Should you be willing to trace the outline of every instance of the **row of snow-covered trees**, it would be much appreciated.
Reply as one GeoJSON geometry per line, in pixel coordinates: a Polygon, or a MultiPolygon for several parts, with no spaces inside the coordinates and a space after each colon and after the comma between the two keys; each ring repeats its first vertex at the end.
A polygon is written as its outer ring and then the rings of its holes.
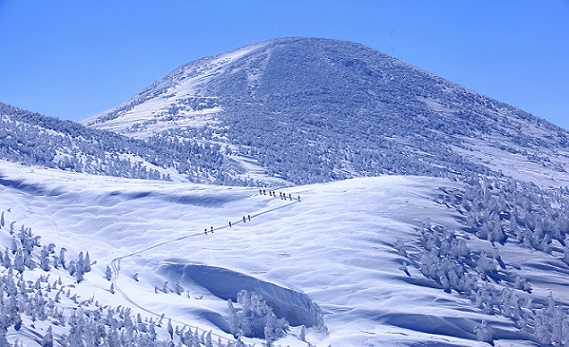
{"type": "MultiPolygon", "coordinates": [[[[410,276],[409,265],[419,270],[421,274],[435,283],[449,294],[453,291],[471,300],[474,306],[484,313],[490,315],[501,315],[512,320],[519,329],[521,334],[533,335],[535,340],[544,345],[569,346],[569,318],[566,307],[562,306],[550,295],[546,303],[532,295],[532,287],[525,277],[518,274],[514,268],[506,266],[499,251],[494,247],[489,253],[486,249],[472,250],[467,246],[464,236],[443,226],[424,226],[418,245],[406,245],[401,239],[394,246],[400,256],[404,256],[400,269],[410,276]]],[[[480,340],[490,342],[494,339],[505,338],[498,333],[492,333],[492,327],[482,321],[473,331],[480,340]]]]}
{"type": "Polygon", "coordinates": [[[77,289],[88,277],[83,276],[90,272],[92,263],[88,252],[80,252],[76,259],[68,260],[66,248],[61,248],[57,253],[55,244],[42,245],[40,236],[33,234],[31,229],[24,226],[15,230],[15,221],[9,221],[9,212],[3,212],[0,216],[0,239],[5,246],[4,253],[0,252],[0,346],[30,346],[34,345],[46,347],[59,346],[77,347],[82,346],[148,346],[229,347],[246,346],[239,340],[235,341],[223,340],[213,337],[211,333],[186,326],[174,325],[163,316],[155,318],[144,318],[139,314],[134,315],[129,308],[123,307],[114,308],[99,302],[95,297],[84,299],[77,294],[77,289]],[[23,327],[28,331],[33,331],[32,335],[23,332],[23,327]]]}
{"type": "Polygon", "coordinates": [[[568,260],[569,252],[567,241],[567,236],[569,232],[569,190],[563,187],[556,189],[544,190],[531,183],[520,182],[512,179],[487,176],[474,179],[467,180],[468,185],[464,195],[444,194],[447,203],[455,207],[466,219],[466,228],[479,238],[503,244],[509,240],[519,243],[525,247],[549,254],[564,254],[563,259],[568,260]]]}
{"type": "MultiPolygon", "coordinates": [[[[534,185],[505,178],[485,176],[467,179],[466,190],[443,188],[436,201],[456,210],[463,216],[464,228],[461,232],[442,226],[432,226],[428,221],[421,231],[420,238],[409,245],[400,240],[394,246],[400,256],[404,257],[400,269],[411,276],[408,266],[414,267],[424,276],[449,293],[454,292],[471,299],[473,304],[486,314],[499,314],[512,320],[523,334],[531,334],[539,344],[560,346],[569,345],[569,324],[568,307],[555,301],[551,294],[547,300],[533,295],[531,284],[515,267],[507,266],[508,260],[503,258],[498,249],[498,244],[509,243],[516,247],[522,247],[545,253],[554,260],[569,265],[569,251],[567,241],[569,229],[569,197],[567,189],[543,190],[534,185]],[[479,249],[472,249],[468,245],[469,236],[475,236],[483,242],[479,249]]],[[[491,333],[492,327],[483,321],[474,331],[480,340],[489,341],[501,337],[491,333]]]]}
{"type": "Polygon", "coordinates": [[[5,211],[0,216],[0,229],[5,230],[11,237],[11,242],[10,247],[6,247],[4,253],[0,252],[0,262],[4,268],[15,270],[21,274],[27,269],[32,271],[38,267],[45,271],[49,272],[51,268],[67,270],[70,276],[74,276],[78,283],[82,281],[84,274],[91,271],[91,263],[88,250],[86,253],[80,252],[77,260],[73,260],[67,261],[66,256],[67,249],[61,248],[57,253],[55,244],[41,245],[41,236],[34,236],[31,229],[22,225],[18,232],[15,228],[15,221],[11,222],[8,227],[5,221],[5,211]]]}

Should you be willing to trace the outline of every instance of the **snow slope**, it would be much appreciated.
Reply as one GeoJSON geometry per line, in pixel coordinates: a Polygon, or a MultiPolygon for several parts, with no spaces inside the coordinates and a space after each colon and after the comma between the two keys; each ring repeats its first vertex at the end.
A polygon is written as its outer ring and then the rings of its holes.
{"type": "Polygon", "coordinates": [[[97,124],[102,118],[105,122],[105,129],[117,132],[133,133],[134,137],[144,138],[168,129],[188,126],[195,127],[202,126],[208,123],[216,123],[216,114],[223,110],[215,95],[204,94],[202,90],[209,81],[223,74],[230,64],[236,60],[266,44],[260,43],[251,45],[209,58],[201,59],[198,64],[188,64],[177,69],[161,80],[156,82],[130,100],[113,109],[94,116],[84,121],[85,124],[97,124]],[[121,117],[116,116],[117,110],[121,112],[121,117]]]}
{"type": "MultiPolygon", "coordinates": [[[[419,230],[428,218],[432,225],[443,225],[456,229],[472,250],[492,249],[489,242],[462,233],[460,216],[455,209],[439,202],[440,188],[459,191],[464,187],[450,180],[423,177],[383,176],[287,188],[284,192],[293,198],[285,200],[260,193],[258,189],[121,179],[27,167],[1,161],[0,210],[6,211],[6,218],[29,226],[45,240],[66,245],[71,256],[86,248],[97,263],[74,290],[82,297],[92,297],[111,306],[124,305],[145,316],[164,316],[181,326],[188,324],[232,340],[227,331],[227,298],[234,299],[240,289],[260,292],[276,313],[286,317],[293,326],[289,336],[278,342],[283,345],[306,346],[297,337],[300,325],[317,326],[320,309],[327,329],[308,328],[307,340],[315,346],[409,345],[482,346],[487,344],[476,340],[475,328],[484,320],[492,327],[496,345],[537,345],[535,338],[523,333],[507,318],[482,312],[471,300],[454,292],[447,294],[439,286],[423,277],[417,268],[408,265],[409,276],[401,269],[405,259],[397,250],[398,242],[404,241],[408,253],[420,252],[419,230]],[[111,294],[104,274],[107,264],[114,270],[115,294],[111,294]],[[181,296],[173,292],[177,284],[183,288],[181,296]]],[[[498,247],[508,269],[516,268],[530,280],[536,302],[544,301],[551,291],[556,300],[566,306],[569,301],[567,275],[569,268],[556,257],[522,248],[512,241],[498,247]]]]}

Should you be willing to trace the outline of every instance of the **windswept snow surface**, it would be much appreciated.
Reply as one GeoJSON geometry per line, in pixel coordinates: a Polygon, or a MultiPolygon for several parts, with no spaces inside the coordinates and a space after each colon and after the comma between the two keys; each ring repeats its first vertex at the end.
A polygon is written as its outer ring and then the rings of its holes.
{"type": "MultiPolygon", "coordinates": [[[[188,324],[230,339],[226,320],[228,316],[227,299],[234,299],[240,289],[260,292],[278,315],[286,317],[292,325],[318,326],[318,310],[322,311],[327,329],[308,328],[307,341],[317,346],[379,346],[402,345],[441,346],[487,346],[475,339],[474,328],[483,320],[498,328],[496,345],[510,346],[537,345],[523,337],[511,321],[501,316],[484,314],[468,299],[453,292],[448,294],[424,278],[416,268],[409,266],[410,277],[400,269],[404,259],[395,248],[398,239],[404,241],[410,253],[416,246],[420,228],[425,220],[461,230],[457,211],[436,201],[440,186],[462,190],[461,184],[443,179],[423,177],[385,176],[286,188],[287,200],[262,194],[255,188],[209,186],[184,183],[158,182],[105,177],[20,166],[3,160],[0,164],[0,211],[6,211],[6,217],[30,227],[46,241],[66,245],[70,253],[87,250],[96,264],[75,289],[82,297],[94,297],[102,303],[115,306],[124,305],[146,317],[164,315],[178,325],[188,324]],[[109,292],[110,283],[104,277],[107,264],[114,269],[115,295],[109,292]],[[173,293],[177,284],[184,289],[181,295],[173,293]]],[[[569,302],[567,266],[547,255],[507,244],[498,248],[509,266],[516,266],[526,274],[538,296],[547,297],[550,291],[563,303],[569,302]]],[[[308,345],[294,336],[301,330],[292,326],[290,335],[276,344],[296,346],[308,345]]],[[[466,237],[468,245],[472,250],[486,247],[489,242],[466,237]]]]}

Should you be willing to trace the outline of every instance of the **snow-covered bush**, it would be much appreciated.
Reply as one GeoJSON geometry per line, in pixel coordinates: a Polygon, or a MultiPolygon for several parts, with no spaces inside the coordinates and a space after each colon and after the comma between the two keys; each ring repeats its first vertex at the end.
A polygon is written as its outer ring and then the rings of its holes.
{"type": "Polygon", "coordinates": [[[284,336],[288,328],[288,322],[283,318],[278,319],[259,293],[250,293],[243,289],[238,295],[237,300],[238,308],[235,308],[232,301],[228,299],[229,316],[228,320],[231,333],[237,337],[242,336],[262,338],[270,345],[277,339],[284,336]]]}
{"type": "Polygon", "coordinates": [[[488,326],[486,321],[482,321],[480,324],[474,327],[474,331],[478,340],[481,341],[488,342],[492,342],[492,336],[490,328],[488,326]]]}

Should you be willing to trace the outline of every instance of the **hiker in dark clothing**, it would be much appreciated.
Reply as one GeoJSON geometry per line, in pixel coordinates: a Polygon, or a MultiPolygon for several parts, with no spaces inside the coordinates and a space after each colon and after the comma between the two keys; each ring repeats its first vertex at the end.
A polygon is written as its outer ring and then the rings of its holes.
{"type": "Polygon", "coordinates": [[[244,215],[243,217],[243,221],[245,224],[246,220],[246,218],[244,215]]]}
{"type": "Polygon", "coordinates": [[[248,216],[247,216],[249,221],[251,221],[251,218],[249,214],[248,216]]]}

